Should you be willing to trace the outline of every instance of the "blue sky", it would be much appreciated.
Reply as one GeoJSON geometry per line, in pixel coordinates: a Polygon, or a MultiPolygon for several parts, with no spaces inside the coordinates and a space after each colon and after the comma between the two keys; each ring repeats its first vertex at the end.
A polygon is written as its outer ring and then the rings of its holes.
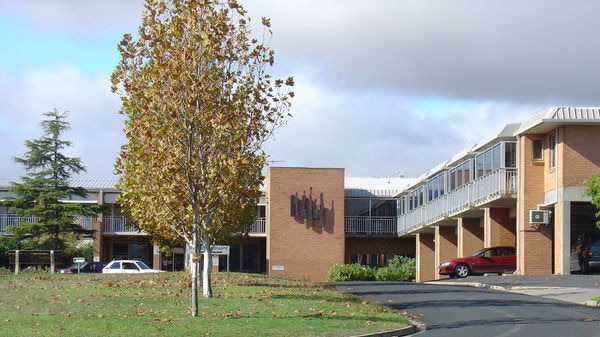
{"type": "MultiPolygon", "coordinates": [[[[358,0],[241,0],[252,18],[270,17],[274,34],[271,44],[276,53],[276,65],[271,71],[277,77],[295,76],[295,94],[291,112],[294,116],[266,146],[267,154],[280,166],[344,167],[348,176],[396,176],[400,170],[410,177],[418,176],[509,123],[520,122],[553,106],[598,106],[600,65],[600,46],[595,42],[600,23],[594,15],[600,11],[600,3],[580,0],[548,0],[541,7],[537,1],[498,0],[494,1],[376,0],[366,2],[358,0]]],[[[39,123],[44,112],[54,109],[70,112],[71,131],[65,136],[73,143],[71,154],[82,158],[88,170],[81,178],[99,179],[112,178],[112,167],[120,146],[124,143],[118,97],[110,92],[109,77],[118,60],[116,46],[124,33],[135,33],[140,20],[142,0],[73,1],[69,0],[0,0],[0,89],[3,93],[3,103],[0,107],[0,162],[0,177],[15,177],[25,174],[11,159],[24,153],[24,140],[40,137],[39,123]]]]}

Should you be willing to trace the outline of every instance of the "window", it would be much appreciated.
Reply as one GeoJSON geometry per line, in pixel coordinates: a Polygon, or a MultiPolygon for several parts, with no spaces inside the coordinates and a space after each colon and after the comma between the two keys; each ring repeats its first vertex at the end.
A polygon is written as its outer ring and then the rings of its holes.
{"type": "Polygon", "coordinates": [[[503,144],[505,148],[504,151],[505,155],[504,162],[504,167],[516,167],[516,143],[514,142],[507,142],[503,144]]]}
{"type": "Polygon", "coordinates": [[[397,216],[397,200],[395,199],[360,198],[345,198],[345,216],[397,216]]]}
{"type": "Polygon", "coordinates": [[[533,139],[532,142],[532,159],[537,161],[542,160],[543,160],[543,140],[541,139],[533,139]]]}
{"type": "Polygon", "coordinates": [[[550,136],[550,168],[555,168],[556,166],[556,143],[557,139],[555,134],[554,134],[550,136]]]}
{"type": "Polygon", "coordinates": [[[436,176],[426,182],[427,190],[428,201],[431,201],[445,194],[445,174],[443,173],[441,174],[436,176]]]}
{"type": "Polygon", "coordinates": [[[451,191],[460,187],[470,182],[471,180],[471,171],[472,173],[471,166],[472,161],[473,160],[469,159],[460,164],[453,168],[449,172],[449,188],[451,191]]]}

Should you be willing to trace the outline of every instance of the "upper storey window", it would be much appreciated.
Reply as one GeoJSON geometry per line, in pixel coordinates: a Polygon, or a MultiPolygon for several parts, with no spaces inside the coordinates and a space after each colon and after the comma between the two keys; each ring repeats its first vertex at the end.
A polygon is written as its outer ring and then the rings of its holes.
{"type": "Polygon", "coordinates": [[[480,177],[499,169],[509,167],[516,167],[516,142],[501,142],[486,150],[478,154],[475,158],[475,169],[476,177],[480,177]]]}
{"type": "Polygon", "coordinates": [[[472,161],[473,160],[469,159],[451,169],[448,173],[449,186],[449,190],[453,190],[462,186],[470,182],[472,177],[472,171],[471,167],[472,165],[472,161]]]}
{"type": "Polygon", "coordinates": [[[532,142],[532,160],[539,161],[543,160],[543,139],[533,139],[532,142]]]}
{"type": "Polygon", "coordinates": [[[549,146],[550,144],[550,168],[555,168],[557,159],[556,158],[557,154],[556,153],[556,148],[557,138],[555,134],[552,134],[550,137],[549,146]]]}

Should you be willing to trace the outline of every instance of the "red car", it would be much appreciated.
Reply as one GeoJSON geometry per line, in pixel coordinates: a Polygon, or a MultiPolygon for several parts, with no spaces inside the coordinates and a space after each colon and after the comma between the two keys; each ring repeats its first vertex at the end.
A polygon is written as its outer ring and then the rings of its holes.
{"type": "Polygon", "coordinates": [[[494,273],[501,274],[507,272],[514,272],[516,269],[516,251],[515,247],[509,246],[501,246],[497,247],[491,247],[480,250],[467,257],[457,258],[445,261],[440,264],[438,268],[438,273],[442,275],[448,275],[451,277],[456,277],[463,278],[469,275],[489,273],[494,273]]]}

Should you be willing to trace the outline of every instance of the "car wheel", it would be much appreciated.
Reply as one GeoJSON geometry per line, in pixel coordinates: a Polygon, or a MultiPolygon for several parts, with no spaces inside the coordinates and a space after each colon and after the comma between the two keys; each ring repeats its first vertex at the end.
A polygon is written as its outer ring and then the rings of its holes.
{"type": "Polygon", "coordinates": [[[467,264],[461,263],[455,267],[455,273],[454,273],[457,277],[462,278],[467,277],[469,274],[469,268],[467,264]]]}

